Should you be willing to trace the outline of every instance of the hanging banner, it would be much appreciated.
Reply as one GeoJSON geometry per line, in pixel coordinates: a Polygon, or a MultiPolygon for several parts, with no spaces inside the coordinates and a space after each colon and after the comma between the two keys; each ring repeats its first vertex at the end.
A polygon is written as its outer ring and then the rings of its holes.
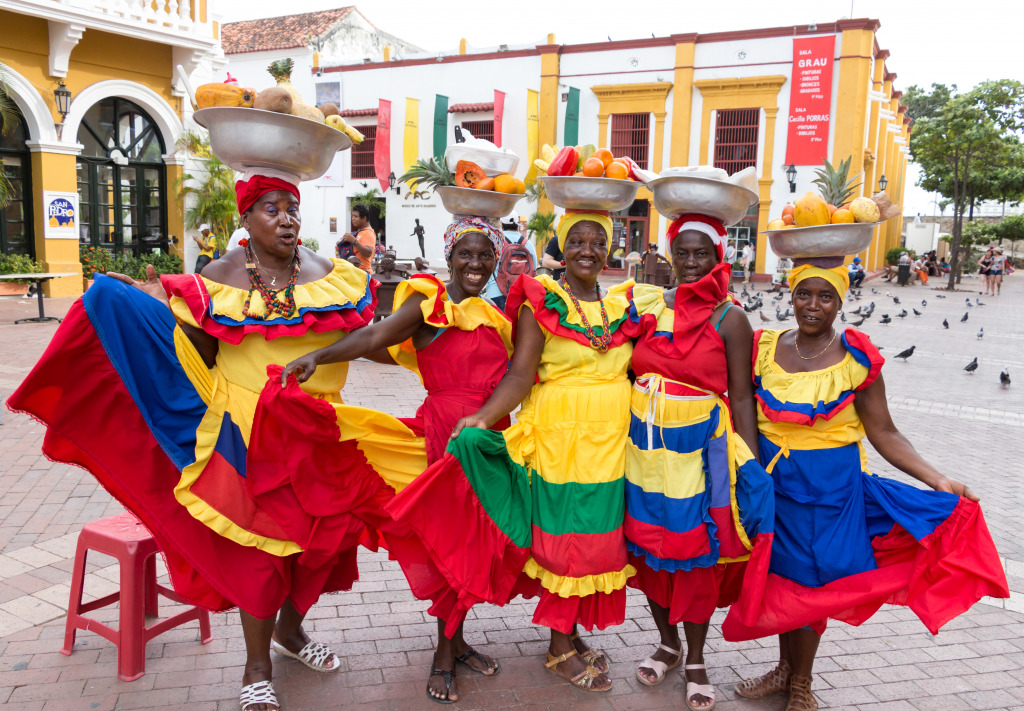
{"type": "Polygon", "coordinates": [[[539,154],[539,93],[534,90],[527,90],[527,96],[526,115],[528,162],[528,169],[525,179],[525,183],[532,183],[536,181],[537,168],[534,162],[539,154]]]}
{"type": "Polygon", "coordinates": [[[437,161],[442,161],[447,146],[448,116],[448,97],[437,93],[435,101],[433,141],[433,155],[437,161]]]}
{"type": "Polygon", "coordinates": [[[568,92],[567,103],[565,114],[563,146],[576,146],[579,142],[578,136],[579,116],[580,89],[574,87],[570,87],[568,92]]]}
{"type": "Polygon", "coordinates": [[[786,163],[800,165],[820,165],[827,156],[831,103],[835,37],[831,36],[793,39],[793,59],[787,145],[786,163]]]}
{"type": "Polygon", "coordinates": [[[389,188],[388,176],[391,172],[390,139],[391,113],[391,101],[380,98],[379,103],[376,134],[374,148],[374,162],[375,174],[380,184],[382,194],[386,194],[389,188]]]}
{"type": "Polygon", "coordinates": [[[418,157],[418,147],[419,129],[418,125],[419,109],[419,100],[407,97],[405,113],[405,122],[403,148],[403,156],[404,172],[413,167],[418,157]]]}
{"type": "Polygon", "coordinates": [[[504,107],[505,93],[496,89],[494,92],[494,144],[498,147],[502,147],[502,131],[504,107]]]}

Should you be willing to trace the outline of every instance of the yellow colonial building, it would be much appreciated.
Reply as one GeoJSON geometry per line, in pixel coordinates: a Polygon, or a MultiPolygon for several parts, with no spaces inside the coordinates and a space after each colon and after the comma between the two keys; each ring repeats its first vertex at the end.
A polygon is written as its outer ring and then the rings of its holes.
{"type": "Polygon", "coordinates": [[[206,0],[160,0],[156,3],[139,0],[21,0],[0,4],[0,60],[10,96],[20,115],[16,131],[0,139],[0,155],[16,196],[0,220],[0,251],[32,255],[49,272],[66,272],[69,276],[48,283],[49,296],[78,295],[82,290],[80,245],[129,250],[139,254],[157,249],[180,251],[184,234],[183,215],[173,187],[183,172],[184,156],[175,151],[189,107],[184,86],[174,71],[181,64],[186,74],[205,74],[222,61],[217,19],[210,14],[206,0]]]}

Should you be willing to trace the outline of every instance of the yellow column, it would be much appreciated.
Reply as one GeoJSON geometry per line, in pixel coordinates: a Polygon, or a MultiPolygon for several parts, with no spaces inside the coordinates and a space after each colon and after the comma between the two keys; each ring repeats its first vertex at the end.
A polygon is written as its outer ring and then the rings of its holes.
{"type": "Polygon", "coordinates": [[[45,239],[46,221],[43,208],[43,191],[77,192],[76,159],[74,155],[43,152],[34,152],[31,156],[33,203],[36,207],[33,224],[36,260],[42,263],[46,272],[68,273],[70,277],[55,279],[44,283],[44,294],[49,297],[80,296],[83,286],[78,239],[45,239]]]}
{"type": "MultiPolygon", "coordinates": [[[[559,79],[559,57],[561,49],[560,45],[550,43],[546,45],[539,45],[537,49],[541,55],[541,68],[539,98],[539,144],[558,145],[557,130],[557,123],[559,95],[558,89],[559,79]]],[[[538,212],[553,212],[553,204],[545,198],[538,202],[538,212]]],[[[549,42],[553,42],[553,35],[549,35],[549,42]]]]}
{"type": "Polygon", "coordinates": [[[874,32],[869,29],[844,29],[841,36],[840,59],[838,63],[838,88],[831,162],[835,165],[852,155],[850,175],[856,175],[864,171],[864,153],[865,121],[867,117],[868,91],[871,85],[871,66],[874,48],[874,32]]]}
{"type": "MultiPolygon", "coordinates": [[[[765,113],[764,158],[761,176],[758,181],[759,187],[758,231],[759,233],[767,228],[771,205],[770,192],[772,184],[773,154],[777,114],[779,109],[775,106],[767,106],[763,109],[765,113]]],[[[756,240],[755,268],[761,274],[766,260],[767,238],[756,240]]]]}
{"type": "MultiPolygon", "coordinates": [[[[650,165],[653,172],[661,172],[663,165],[665,120],[667,111],[653,111],[655,121],[652,159],[650,165]]],[[[649,200],[649,241],[656,243],[661,241],[660,215],[654,208],[653,201],[649,200]]]]}
{"type": "MultiPolygon", "coordinates": [[[[177,238],[177,243],[171,242],[169,246],[171,252],[184,257],[185,249],[186,231],[184,222],[183,201],[176,199],[175,188],[184,173],[184,165],[174,162],[167,162],[165,166],[167,191],[167,223],[168,235],[177,238]]],[[[223,237],[230,238],[230,234],[223,237]]]]}
{"type": "Polygon", "coordinates": [[[689,164],[689,152],[692,110],[692,102],[696,33],[671,36],[676,42],[676,54],[672,103],[673,121],[670,140],[670,166],[685,166],[689,164]]]}
{"type": "MultiPolygon", "coordinates": [[[[866,150],[870,152],[873,159],[865,165],[864,181],[866,189],[865,194],[870,195],[874,194],[877,182],[878,170],[880,159],[878,148],[880,102],[869,100],[868,139],[866,150]]],[[[875,57],[871,89],[880,92],[883,86],[884,72],[884,61],[890,53],[886,50],[881,50],[875,57]]],[[[869,270],[874,269],[879,249],[878,238],[878,232],[876,228],[872,242],[867,251],[859,255],[864,262],[864,268],[869,270]]]]}

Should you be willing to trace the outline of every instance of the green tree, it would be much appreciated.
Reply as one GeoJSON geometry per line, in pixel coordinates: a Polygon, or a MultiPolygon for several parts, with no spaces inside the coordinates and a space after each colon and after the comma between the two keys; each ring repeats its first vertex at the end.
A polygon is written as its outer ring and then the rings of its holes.
{"type": "Polygon", "coordinates": [[[383,221],[386,214],[386,201],[376,188],[372,188],[362,193],[356,193],[350,198],[352,206],[363,205],[372,213],[376,213],[379,220],[383,221]]]}
{"type": "Polygon", "coordinates": [[[208,135],[204,132],[186,131],[178,141],[178,147],[188,152],[203,163],[203,172],[195,174],[185,173],[175,184],[178,200],[183,201],[192,196],[192,204],[185,210],[185,226],[195,229],[202,223],[210,224],[216,246],[222,253],[226,251],[228,242],[237,225],[237,205],[235,189],[235,171],[215,157],[210,149],[208,135]]]}
{"type": "Polygon", "coordinates": [[[1006,241],[1010,242],[1010,249],[1011,255],[1014,254],[1016,242],[1024,239],[1024,215],[1014,215],[1004,219],[992,227],[993,235],[1001,242],[1006,241]]]}
{"type": "MultiPolygon", "coordinates": [[[[18,124],[19,114],[15,104],[9,93],[7,81],[6,65],[0,63],[0,135],[7,135],[14,131],[18,124]]],[[[0,160],[0,209],[5,208],[13,198],[13,186],[6,174],[2,160],[0,160]]]]}
{"type": "Polygon", "coordinates": [[[951,291],[961,277],[964,216],[973,214],[973,206],[978,200],[1009,199],[1016,193],[1024,197],[1024,185],[1016,182],[1020,161],[1024,155],[1021,132],[1024,127],[1024,83],[1005,80],[985,82],[963,94],[953,95],[944,85],[934,85],[931,92],[915,91],[911,98],[919,117],[914,123],[910,141],[911,158],[921,167],[920,186],[952,200],[953,224],[951,239],[952,266],[948,287],[951,291]]]}
{"type": "Polygon", "coordinates": [[[536,212],[531,215],[526,224],[527,230],[534,237],[536,248],[536,254],[541,255],[544,251],[548,242],[555,232],[555,214],[548,212],[536,212]]]}
{"type": "Polygon", "coordinates": [[[907,115],[914,121],[924,118],[933,118],[939,115],[945,105],[958,92],[955,84],[949,86],[933,83],[930,90],[923,89],[915,84],[909,87],[904,93],[900,100],[907,108],[907,115]]]}

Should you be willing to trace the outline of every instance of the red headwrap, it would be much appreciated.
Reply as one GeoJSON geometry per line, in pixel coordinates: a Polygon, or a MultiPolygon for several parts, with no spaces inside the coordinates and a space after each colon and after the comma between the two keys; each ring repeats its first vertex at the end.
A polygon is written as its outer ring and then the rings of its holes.
{"type": "Polygon", "coordinates": [[[724,258],[724,254],[727,231],[719,220],[701,214],[692,213],[681,216],[672,222],[667,231],[666,236],[668,237],[670,250],[673,240],[682,232],[688,230],[694,230],[709,236],[715,246],[719,263],[724,258]]]}
{"type": "Polygon", "coordinates": [[[270,191],[282,190],[293,194],[299,200],[300,194],[297,186],[283,179],[256,174],[252,176],[248,181],[244,180],[237,181],[235,186],[237,203],[239,214],[243,214],[261,197],[270,191]]]}

